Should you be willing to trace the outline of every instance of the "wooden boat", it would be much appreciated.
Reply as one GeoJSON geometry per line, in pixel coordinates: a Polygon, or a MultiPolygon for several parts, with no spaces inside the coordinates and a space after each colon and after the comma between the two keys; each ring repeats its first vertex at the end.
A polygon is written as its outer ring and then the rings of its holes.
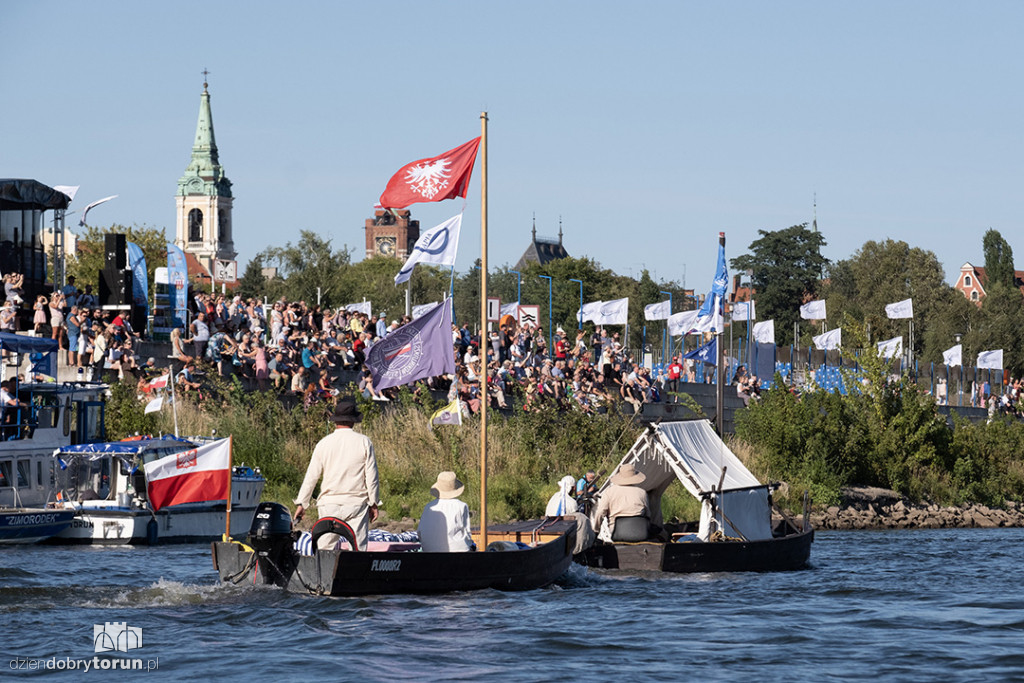
{"type": "MultiPolygon", "coordinates": [[[[370,546],[366,551],[314,550],[311,556],[300,555],[295,549],[289,510],[278,504],[262,503],[249,534],[249,546],[222,542],[213,544],[214,563],[223,581],[275,584],[294,591],[333,595],[356,595],[390,593],[435,593],[493,588],[504,590],[527,590],[542,587],[552,582],[570,566],[576,538],[576,522],[556,519],[492,529],[487,526],[487,409],[481,410],[480,523],[476,544],[486,550],[471,552],[421,552],[416,545],[381,549],[370,546]]],[[[487,320],[487,115],[481,113],[481,189],[481,320],[487,320]]],[[[404,379],[411,382],[424,376],[412,374],[404,379]]],[[[451,347],[437,351],[451,358],[451,347]]]]}
{"type": "MultiPolygon", "coordinates": [[[[808,522],[806,504],[802,521],[797,521],[775,508],[771,499],[772,488],[757,481],[717,435],[706,419],[650,425],[615,469],[612,476],[624,465],[629,464],[647,477],[641,485],[647,491],[652,512],[650,523],[658,536],[630,542],[613,540],[606,521],[598,530],[598,540],[591,547],[575,556],[576,561],[587,566],[606,569],[674,572],[777,571],[800,569],[808,563],[814,533],[808,522]],[[660,507],[662,496],[670,484],[677,480],[702,503],[701,521],[678,525],[663,524],[660,507]],[[773,508],[778,514],[779,520],[773,524],[773,508]]],[[[607,481],[597,495],[609,487],[607,481]]]]}
{"type": "MultiPolygon", "coordinates": [[[[208,542],[221,538],[225,530],[228,514],[227,499],[206,500],[170,505],[154,511],[149,503],[144,465],[165,456],[190,451],[205,440],[167,436],[160,438],[138,438],[117,442],[104,442],[65,447],[52,455],[60,464],[57,477],[65,507],[75,515],[71,524],[48,540],[51,544],[103,544],[107,545],[189,543],[208,542]]],[[[243,539],[248,530],[266,480],[259,472],[246,467],[232,467],[231,500],[231,536],[243,539]]]]}
{"type": "Polygon", "coordinates": [[[310,555],[301,555],[294,547],[297,536],[291,530],[290,511],[278,503],[261,503],[247,545],[233,542],[214,542],[213,547],[214,565],[223,581],[241,584],[273,584],[294,592],[336,596],[350,596],[374,594],[425,594],[488,589],[519,591],[540,588],[553,582],[571,566],[576,536],[576,522],[553,518],[492,527],[488,534],[492,541],[485,552],[421,552],[417,543],[370,543],[367,551],[319,550],[310,555]]]}

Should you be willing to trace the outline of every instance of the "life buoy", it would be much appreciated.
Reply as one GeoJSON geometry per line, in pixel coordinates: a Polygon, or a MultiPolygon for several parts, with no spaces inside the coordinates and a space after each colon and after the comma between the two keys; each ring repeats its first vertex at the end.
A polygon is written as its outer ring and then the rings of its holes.
{"type": "Polygon", "coordinates": [[[337,534],[346,539],[353,550],[358,551],[355,533],[349,524],[343,520],[333,517],[323,517],[318,520],[311,530],[311,548],[314,553],[318,550],[318,539],[325,534],[330,533],[337,534]]]}

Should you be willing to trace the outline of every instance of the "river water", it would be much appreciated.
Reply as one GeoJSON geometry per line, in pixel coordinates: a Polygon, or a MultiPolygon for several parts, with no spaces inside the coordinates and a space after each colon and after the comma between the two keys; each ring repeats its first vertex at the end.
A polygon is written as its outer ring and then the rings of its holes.
{"type": "Polygon", "coordinates": [[[1024,680],[1024,529],[966,530],[818,532],[809,570],[776,574],[616,575],[576,567],[554,587],[525,593],[482,592],[423,597],[327,598],[286,594],[278,589],[219,585],[207,546],[116,548],[9,546],[0,548],[0,612],[6,628],[0,641],[0,680],[20,674],[36,679],[263,681],[314,680],[650,680],[763,681],[857,680],[928,681],[1024,680]],[[83,670],[94,659],[94,630],[110,622],[141,629],[143,646],[122,654],[150,671],[83,670]]]}

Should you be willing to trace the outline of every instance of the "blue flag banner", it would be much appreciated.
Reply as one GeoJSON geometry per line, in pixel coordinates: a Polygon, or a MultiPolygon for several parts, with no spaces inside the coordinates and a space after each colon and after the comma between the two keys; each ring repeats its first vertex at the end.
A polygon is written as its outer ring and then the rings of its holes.
{"type": "Polygon", "coordinates": [[[725,249],[724,244],[720,243],[715,277],[711,289],[700,310],[699,316],[705,316],[711,313],[716,294],[720,300],[724,301],[728,285],[728,273],[726,264],[725,249]]]}
{"type": "Polygon", "coordinates": [[[135,306],[144,310],[147,318],[149,314],[148,297],[148,278],[147,265],[143,251],[137,244],[127,241],[128,265],[132,271],[133,281],[133,302],[135,306]]]}
{"type": "Polygon", "coordinates": [[[685,354],[685,358],[696,359],[701,361],[706,364],[713,365],[717,365],[717,336],[708,343],[700,347],[685,354]]]}
{"type": "Polygon", "coordinates": [[[173,327],[186,327],[186,317],[188,282],[187,266],[183,250],[171,243],[167,243],[168,258],[168,275],[169,291],[173,312],[173,327]]]}
{"type": "Polygon", "coordinates": [[[428,313],[397,329],[371,347],[367,355],[366,364],[372,374],[374,388],[380,390],[409,383],[423,378],[455,373],[452,337],[451,302],[449,298],[428,313]]]}

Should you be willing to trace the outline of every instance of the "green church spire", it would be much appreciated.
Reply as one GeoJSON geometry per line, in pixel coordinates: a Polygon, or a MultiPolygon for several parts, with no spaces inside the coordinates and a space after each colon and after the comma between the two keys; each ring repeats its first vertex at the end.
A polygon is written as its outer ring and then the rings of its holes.
{"type": "Polygon", "coordinates": [[[218,151],[215,139],[208,85],[205,78],[208,72],[204,71],[204,88],[201,96],[200,107],[191,161],[178,183],[178,196],[197,195],[231,197],[231,181],[227,178],[219,161],[218,151]]]}

